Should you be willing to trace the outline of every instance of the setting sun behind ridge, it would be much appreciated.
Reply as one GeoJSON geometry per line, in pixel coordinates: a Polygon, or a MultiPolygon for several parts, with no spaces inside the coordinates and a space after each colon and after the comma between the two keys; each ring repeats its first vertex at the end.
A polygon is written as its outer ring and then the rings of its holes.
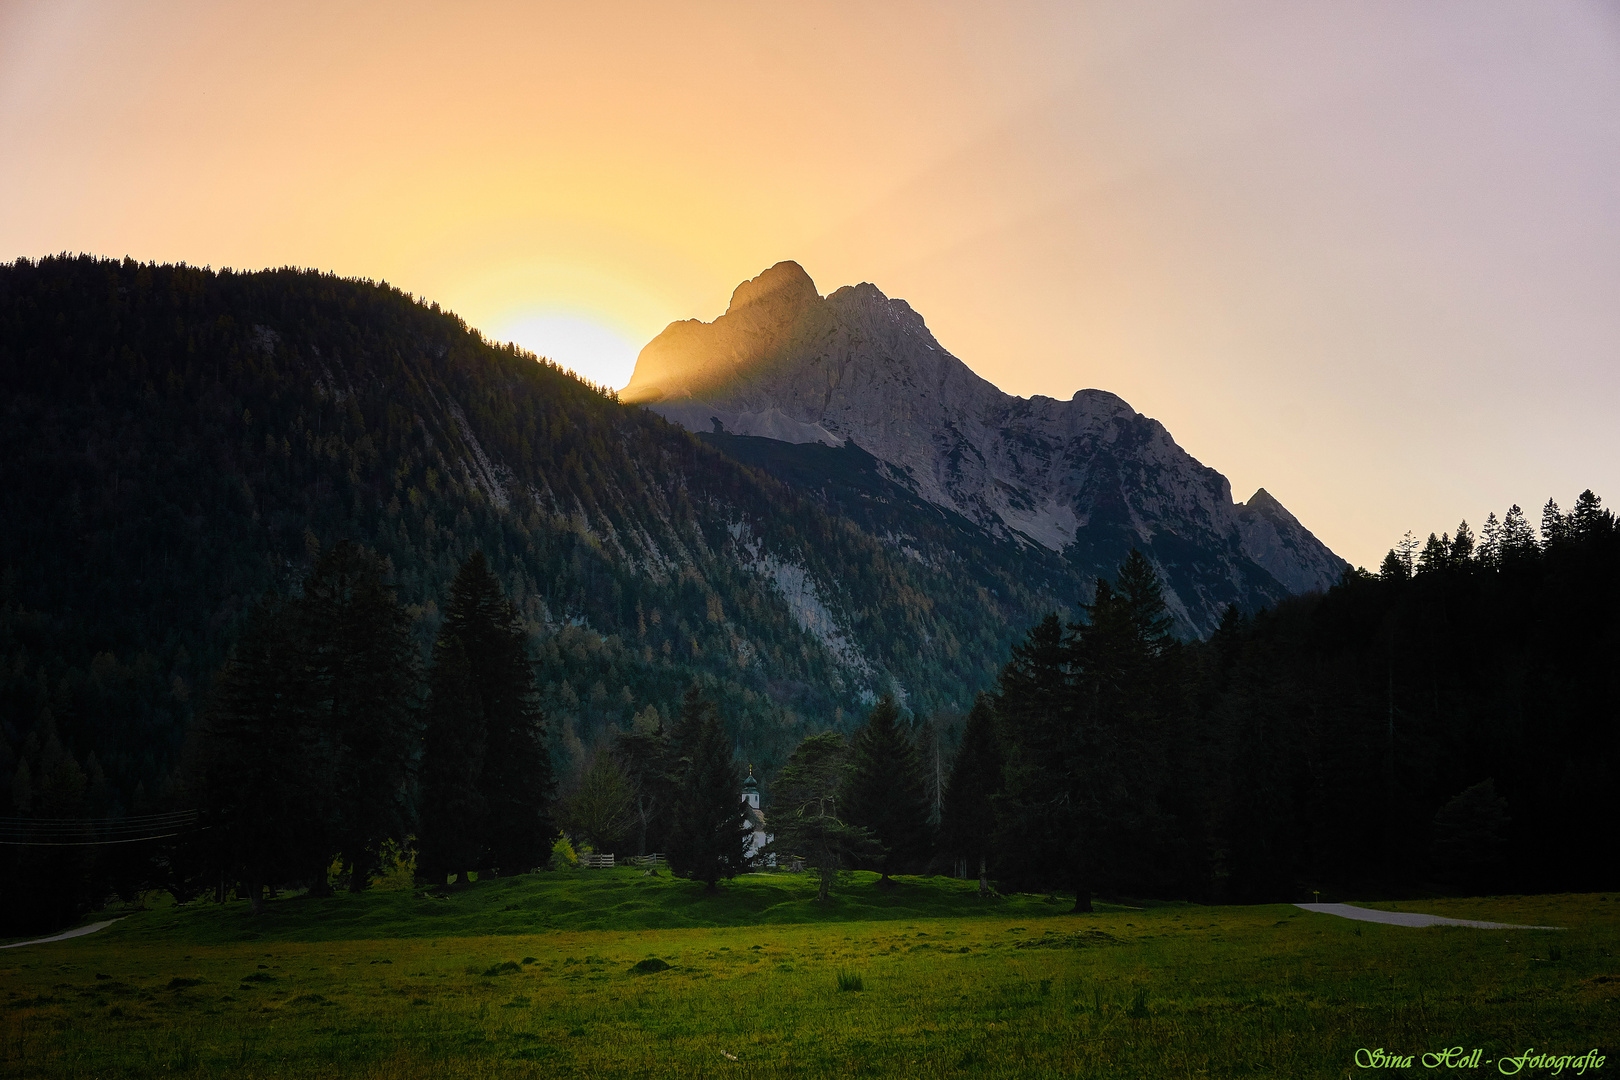
{"type": "Polygon", "coordinates": [[[510,341],[573,372],[581,378],[598,386],[619,389],[629,382],[640,346],[620,329],[594,313],[547,310],[516,311],[492,327],[486,336],[499,341],[510,341]]]}

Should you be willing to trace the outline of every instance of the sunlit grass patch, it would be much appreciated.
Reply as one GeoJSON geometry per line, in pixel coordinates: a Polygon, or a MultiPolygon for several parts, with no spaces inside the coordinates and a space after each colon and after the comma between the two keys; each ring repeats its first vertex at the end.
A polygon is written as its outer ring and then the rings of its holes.
{"type": "MultiPolygon", "coordinates": [[[[1013,907],[1013,914],[649,929],[632,928],[344,940],[162,941],[142,931],[0,954],[0,1077],[270,1076],[301,1077],[644,1076],[711,1075],[732,1068],[758,1075],[985,1076],[1345,1076],[1357,1045],[1425,1047],[1438,1039],[1506,1049],[1529,1038],[1540,1047],[1602,1045],[1620,1028],[1620,939],[1614,919],[1558,934],[1412,929],[1352,923],[1283,906],[1211,909],[1186,905],[1075,916],[1013,907]],[[839,988],[848,975],[860,976],[860,993],[839,988]],[[1546,960],[1553,939],[1560,943],[1561,960],[1546,960]],[[667,968],[637,972],[653,958],[667,968]]],[[[219,913],[192,912],[214,934],[219,913]]],[[[1550,905],[1594,906],[1592,898],[1570,898],[1550,905]]]]}

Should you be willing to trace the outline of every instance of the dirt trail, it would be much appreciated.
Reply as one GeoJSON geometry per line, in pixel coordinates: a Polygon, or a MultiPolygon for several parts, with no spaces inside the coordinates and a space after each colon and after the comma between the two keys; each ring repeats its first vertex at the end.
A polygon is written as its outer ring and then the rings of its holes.
{"type": "Polygon", "coordinates": [[[1309,911],[1337,916],[1354,920],[1413,927],[1442,926],[1464,926],[1485,929],[1525,929],[1558,930],[1564,928],[1549,926],[1535,926],[1453,918],[1417,913],[1379,911],[1340,903],[1301,903],[1293,906],[1309,911]]]}
{"type": "Polygon", "coordinates": [[[43,938],[0,945],[0,949],[5,949],[60,941],[84,936],[106,928],[123,917],[93,923],[52,936],[43,938]]]}

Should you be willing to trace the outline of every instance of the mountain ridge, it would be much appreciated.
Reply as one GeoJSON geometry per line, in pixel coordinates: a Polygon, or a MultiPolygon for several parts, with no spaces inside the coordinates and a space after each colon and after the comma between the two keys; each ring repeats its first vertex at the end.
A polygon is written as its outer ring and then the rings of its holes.
{"type": "MultiPolygon", "coordinates": [[[[960,709],[989,684],[1012,642],[1049,609],[1072,617],[1077,582],[1055,559],[1044,578],[1008,557],[964,558],[950,549],[976,539],[951,522],[907,551],[882,539],[901,493],[867,461],[848,461],[844,503],[789,485],[642,409],[622,404],[526,352],[493,345],[451,314],[385,285],[296,270],[236,273],[75,257],[0,265],[0,574],[0,801],[28,741],[59,742],[88,767],[90,753],[128,806],[139,784],[156,795],[246,615],[265,593],[293,593],[319,551],[348,538],[384,556],[420,647],[432,642],[446,588],[461,560],[482,549],[527,627],[563,776],[602,738],[654,710],[668,719],[695,680],[721,705],[740,750],[766,770],[809,728],[847,728],[875,694],[897,692],[922,716],[960,709]],[[867,506],[864,527],[839,508],[867,506]]],[[[919,502],[899,506],[917,533],[916,519],[936,510],[919,502]]]]}
{"type": "Polygon", "coordinates": [[[972,521],[995,537],[1066,553],[1088,580],[1109,573],[1130,546],[1142,547],[1168,581],[1168,601],[1184,633],[1210,633],[1228,603],[1252,609],[1297,593],[1328,589],[1347,566],[1266,492],[1255,506],[1234,503],[1227,478],[1188,455],[1162,426],[1107,390],[1082,389],[1066,400],[1007,395],[942,347],[914,308],[867,283],[839,288],[823,298],[800,265],[784,260],[735,288],[726,312],[709,323],[690,319],[672,324],[645,347],[620,399],[645,406],[692,431],[763,437],[793,444],[860,445],[921,498],[972,521]]]}

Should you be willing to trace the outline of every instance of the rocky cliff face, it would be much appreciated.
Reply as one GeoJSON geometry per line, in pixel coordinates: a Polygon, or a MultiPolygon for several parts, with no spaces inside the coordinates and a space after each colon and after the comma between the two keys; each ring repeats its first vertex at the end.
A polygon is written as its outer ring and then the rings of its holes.
{"type": "Polygon", "coordinates": [[[1346,565],[1262,489],[1246,504],[1234,504],[1227,479],[1185,453],[1162,426],[1106,391],[1082,390],[1067,401],[1006,395],[944,349],[909,305],[867,283],[839,289],[823,299],[798,264],[784,261],[737,288],[727,312],[710,324],[692,320],[674,323],[644,348],[623,400],[642,403],[693,431],[764,437],[792,444],[853,442],[880,461],[891,478],[928,502],[967,520],[1000,542],[1061,552],[1085,579],[1109,574],[1133,545],[1150,555],[1167,583],[1167,599],[1184,632],[1208,633],[1230,602],[1252,608],[1333,584],[1346,565]]]}

